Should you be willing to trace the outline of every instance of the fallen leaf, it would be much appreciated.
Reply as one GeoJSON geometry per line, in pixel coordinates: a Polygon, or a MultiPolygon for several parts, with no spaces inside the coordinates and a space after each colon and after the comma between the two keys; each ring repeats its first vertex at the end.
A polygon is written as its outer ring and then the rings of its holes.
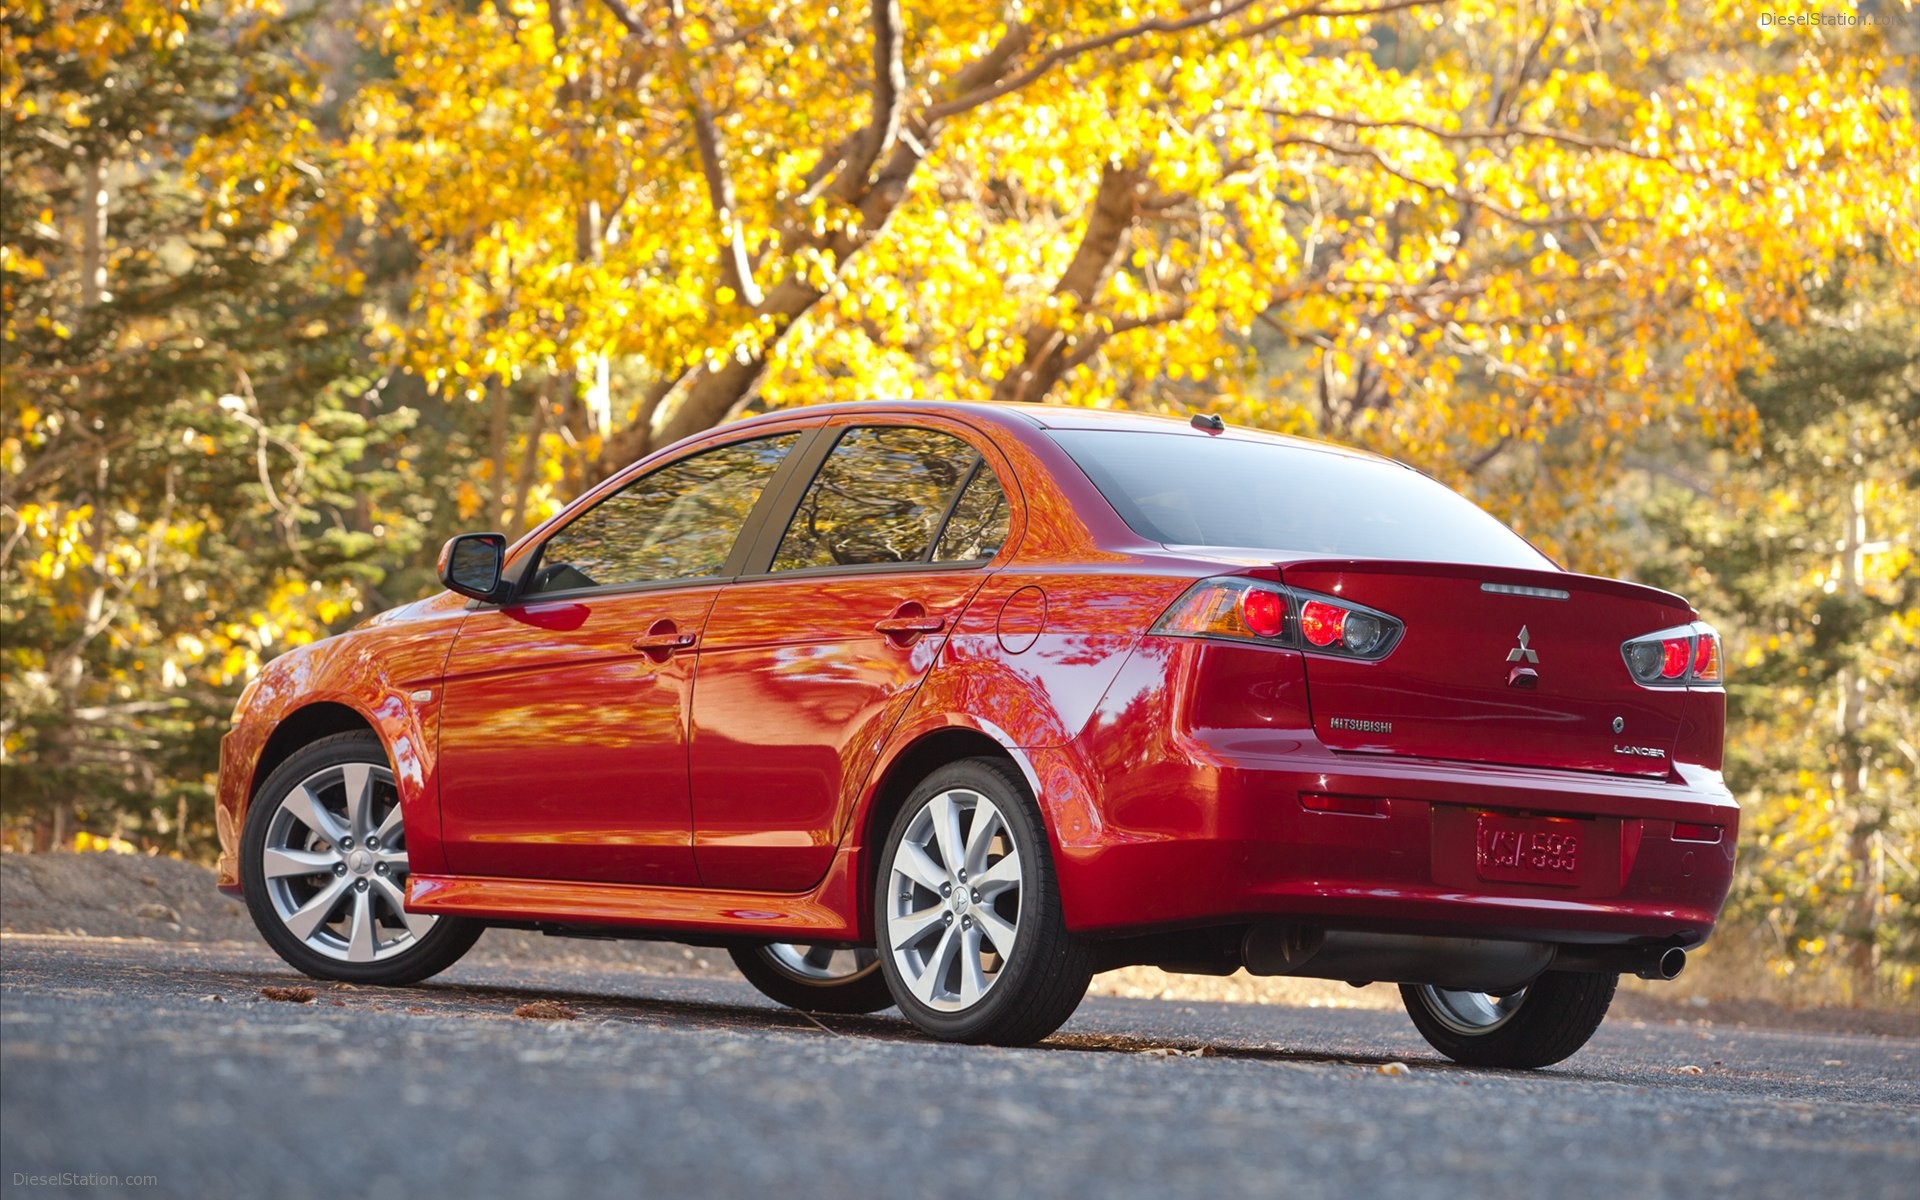
{"type": "Polygon", "coordinates": [[[1405,1064],[1395,1061],[1391,1061],[1377,1065],[1376,1072],[1383,1075],[1392,1076],[1402,1076],[1410,1074],[1409,1069],[1405,1064]]]}
{"type": "Polygon", "coordinates": [[[201,997],[202,1002],[224,1003],[223,997],[218,994],[209,994],[201,997]]]}
{"type": "Polygon", "coordinates": [[[1688,1075],[1699,1075],[1703,1074],[1703,1069],[1697,1065],[1688,1064],[1676,1068],[1677,1073],[1688,1075]]]}
{"type": "Polygon", "coordinates": [[[521,1006],[513,1011],[512,1015],[518,1018],[532,1020],[574,1020],[579,1016],[578,1011],[567,1005],[553,1000],[537,1000],[521,1006]]]}
{"type": "Polygon", "coordinates": [[[283,987],[279,986],[267,986],[259,989],[261,995],[267,1000],[300,1004],[311,1003],[317,994],[313,988],[304,986],[283,987]]]}

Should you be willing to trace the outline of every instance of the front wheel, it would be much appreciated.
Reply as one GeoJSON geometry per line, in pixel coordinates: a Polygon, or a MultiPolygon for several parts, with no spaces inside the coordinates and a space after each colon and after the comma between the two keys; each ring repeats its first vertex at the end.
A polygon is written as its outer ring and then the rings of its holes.
{"type": "Polygon", "coordinates": [[[883,975],[899,1008],[918,1028],[942,1040],[1026,1046],[1047,1037],[1070,1017],[1089,986],[1092,960],[1089,948],[1066,929],[1057,880],[1041,816],[1020,775],[1000,760],[976,757],[935,770],[908,798],[883,845],[875,891],[875,926],[883,975]]]}
{"type": "Polygon", "coordinates": [[[1474,1066],[1531,1069],[1551,1065],[1570,1057],[1588,1042],[1606,1015],[1618,982],[1617,974],[1548,972],[1526,987],[1510,993],[1494,994],[1424,985],[1400,985],[1403,1002],[1416,1027],[1433,1047],[1458,1063],[1474,1066]]]}
{"type": "Polygon", "coordinates": [[[880,969],[877,952],[868,948],[841,948],[825,945],[773,943],[730,949],[730,955],[743,976],[764,995],[782,1005],[804,1011],[840,1014],[861,1014],[877,1012],[894,1004],[880,969]]]}
{"type": "Polygon", "coordinates": [[[399,795],[381,743],[369,732],[337,734],[318,740],[292,755],[273,772],[252,800],[244,826],[241,873],[248,909],[265,940],[288,963],[309,977],[381,985],[407,984],[435,975],[459,959],[476,941],[484,927],[472,921],[406,911],[404,902],[409,859],[399,795]]]}

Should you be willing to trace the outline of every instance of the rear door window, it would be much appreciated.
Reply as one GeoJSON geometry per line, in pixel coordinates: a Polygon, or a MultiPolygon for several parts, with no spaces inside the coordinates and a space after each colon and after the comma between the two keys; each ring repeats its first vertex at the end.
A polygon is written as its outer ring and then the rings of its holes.
{"type": "Polygon", "coordinates": [[[959,437],[941,431],[901,426],[859,426],[846,431],[823,464],[790,521],[772,562],[772,572],[903,563],[984,561],[992,558],[1007,537],[1008,517],[1005,493],[978,451],[959,437]]]}

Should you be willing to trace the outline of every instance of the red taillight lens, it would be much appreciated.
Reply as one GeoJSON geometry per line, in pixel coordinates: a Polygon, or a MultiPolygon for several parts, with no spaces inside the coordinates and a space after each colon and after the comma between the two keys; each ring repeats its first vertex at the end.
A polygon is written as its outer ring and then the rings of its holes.
{"type": "Polygon", "coordinates": [[[1690,638],[1669,638],[1662,641],[1662,650],[1663,654],[1661,676],[1667,679],[1679,679],[1686,671],[1691,654],[1690,638]]]}
{"type": "Polygon", "coordinates": [[[1695,680],[1701,682],[1718,682],[1721,678],[1720,653],[1718,636],[1712,633],[1704,632],[1698,636],[1693,658],[1692,675],[1695,680]]]}
{"type": "Polygon", "coordinates": [[[1276,638],[1283,634],[1286,608],[1283,599],[1276,593],[1262,589],[1253,588],[1243,592],[1240,599],[1241,616],[1250,630],[1259,637],[1276,638]]]}
{"type": "Polygon", "coordinates": [[[1719,843],[1724,833],[1721,826],[1706,824],[1676,822],[1673,829],[1673,840],[1709,843],[1719,843]]]}
{"type": "Polygon", "coordinates": [[[1341,640],[1348,615],[1348,610],[1333,605],[1310,600],[1302,606],[1300,623],[1303,636],[1312,645],[1323,647],[1330,646],[1341,640]]]}

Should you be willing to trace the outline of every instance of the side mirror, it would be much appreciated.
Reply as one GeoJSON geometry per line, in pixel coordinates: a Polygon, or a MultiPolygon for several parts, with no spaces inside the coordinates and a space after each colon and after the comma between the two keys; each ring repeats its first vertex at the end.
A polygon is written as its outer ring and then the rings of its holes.
{"type": "Polygon", "coordinates": [[[456,593],[483,601],[494,601],[501,598],[503,569],[507,540],[503,534],[491,532],[458,535],[445,543],[438,560],[438,575],[442,584],[456,593]]]}

